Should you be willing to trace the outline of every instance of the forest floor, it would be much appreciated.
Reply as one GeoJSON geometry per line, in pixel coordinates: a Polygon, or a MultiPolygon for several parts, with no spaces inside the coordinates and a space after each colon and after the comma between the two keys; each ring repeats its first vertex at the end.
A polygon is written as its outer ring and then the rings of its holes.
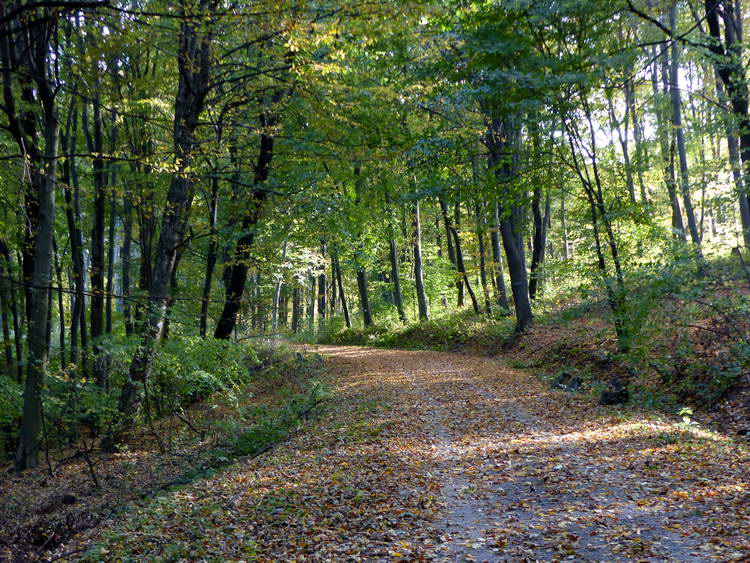
{"type": "Polygon", "coordinates": [[[591,397],[554,390],[533,375],[512,369],[502,360],[442,352],[390,350],[340,346],[323,346],[316,348],[327,357],[333,394],[314,426],[265,455],[237,463],[227,470],[135,506],[132,510],[60,547],[59,553],[88,548],[91,559],[204,559],[278,561],[414,560],[479,561],[591,560],[596,561],[740,561],[750,557],[750,449],[738,440],[643,410],[597,406],[591,397]]]}

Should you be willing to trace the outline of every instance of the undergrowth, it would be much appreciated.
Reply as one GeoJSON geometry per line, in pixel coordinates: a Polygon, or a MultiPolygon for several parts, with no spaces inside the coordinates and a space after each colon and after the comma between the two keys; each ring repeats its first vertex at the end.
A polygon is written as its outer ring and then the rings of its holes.
{"type": "Polygon", "coordinates": [[[582,388],[594,392],[613,379],[622,380],[630,390],[631,402],[674,413],[687,404],[709,410],[736,392],[750,368],[750,299],[747,288],[749,282],[735,257],[715,257],[700,269],[692,256],[678,256],[641,265],[627,298],[626,324],[627,352],[622,352],[613,329],[612,313],[602,293],[584,287],[577,298],[568,291],[563,295],[551,288],[536,304],[535,324],[531,331],[519,338],[514,333],[513,319],[509,317],[478,315],[466,310],[424,322],[402,324],[391,322],[378,326],[327,331],[318,337],[320,343],[447,351],[465,351],[490,355],[503,355],[513,366],[530,369],[552,381],[563,370],[578,370],[585,375],[582,388]]]}
{"type": "MultiPolygon", "coordinates": [[[[42,552],[53,549],[77,533],[116,513],[130,510],[130,504],[209,476],[245,456],[256,456],[270,449],[304,427],[315,416],[329,392],[324,380],[325,365],[321,356],[300,353],[283,346],[257,346],[246,343],[219,343],[210,340],[204,345],[196,341],[164,349],[152,382],[150,417],[138,418],[132,440],[115,456],[101,452],[92,427],[85,427],[101,416],[101,403],[92,399],[86,381],[68,385],[69,392],[78,393],[77,411],[66,415],[74,418],[80,435],[68,435],[67,443],[50,452],[50,466],[24,474],[23,479],[0,481],[0,489],[4,489],[0,505],[0,560],[6,555],[13,560],[37,559],[42,552]],[[29,497],[30,483],[42,479],[44,484],[36,498],[29,497]]],[[[15,390],[0,389],[0,407],[15,399],[15,390]]],[[[63,430],[74,425],[53,430],[64,438],[63,430]]],[[[49,420],[61,416],[53,408],[49,420]]],[[[0,425],[4,415],[7,411],[0,409],[0,425]]]]}

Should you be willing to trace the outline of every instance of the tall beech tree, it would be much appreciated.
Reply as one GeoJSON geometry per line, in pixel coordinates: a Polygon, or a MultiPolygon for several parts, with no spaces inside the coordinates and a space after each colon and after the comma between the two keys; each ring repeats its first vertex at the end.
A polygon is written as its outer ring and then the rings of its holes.
{"type": "Polygon", "coordinates": [[[121,442],[139,402],[138,385],[147,382],[157,346],[163,335],[170,297],[172,274],[179,248],[184,239],[187,218],[192,201],[194,176],[191,168],[196,147],[196,131],[205,100],[210,88],[211,66],[211,42],[216,28],[211,15],[214,6],[210,0],[198,0],[196,4],[188,0],[184,0],[180,5],[181,18],[178,39],[177,59],[179,74],[178,86],[174,104],[174,121],[173,136],[176,170],[173,174],[162,217],[161,228],[149,291],[148,302],[142,339],[130,365],[128,375],[119,398],[118,409],[124,418],[116,430],[107,438],[105,447],[110,449],[121,442]],[[197,22],[193,16],[196,11],[202,17],[197,22]]]}

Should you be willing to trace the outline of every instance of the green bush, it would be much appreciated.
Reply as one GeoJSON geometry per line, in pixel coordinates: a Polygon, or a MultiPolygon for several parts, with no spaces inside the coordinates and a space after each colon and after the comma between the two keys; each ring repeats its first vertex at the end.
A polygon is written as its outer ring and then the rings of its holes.
{"type": "Polygon", "coordinates": [[[21,415],[23,402],[23,391],[21,385],[9,377],[0,377],[0,452],[7,452],[10,448],[15,440],[17,435],[17,422],[21,415]]]}
{"type": "Polygon", "coordinates": [[[181,337],[167,340],[157,352],[151,379],[157,404],[162,410],[184,407],[207,398],[214,393],[221,391],[234,391],[247,381],[251,369],[260,363],[257,354],[249,345],[236,342],[196,337],[181,337]]]}
{"type": "Polygon", "coordinates": [[[328,393],[327,388],[320,382],[316,380],[309,380],[308,389],[301,393],[292,394],[277,408],[260,407],[255,409],[254,416],[258,421],[239,434],[234,442],[233,449],[235,455],[255,455],[284,440],[293,432],[299,428],[304,419],[317,404],[324,400],[328,393]]]}

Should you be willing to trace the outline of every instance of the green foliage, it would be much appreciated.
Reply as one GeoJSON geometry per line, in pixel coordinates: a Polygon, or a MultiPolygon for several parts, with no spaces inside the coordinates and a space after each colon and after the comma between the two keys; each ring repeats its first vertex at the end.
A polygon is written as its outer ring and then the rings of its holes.
{"type": "Polygon", "coordinates": [[[273,408],[260,408],[254,414],[257,421],[238,435],[233,445],[233,451],[235,455],[256,455],[268,449],[277,443],[282,441],[299,428],[312,409],[327,397],[328,391],[325,385],[316,380],[309,380],[309,389],[301,393],[294,394],[285,399],[280,406],[273,408]]]}
{"type": "Polygon", "coordinates": [[[17,422],[21,415],[23,400],[23,391],[21,386],[14,380],[9,377],[0,377],[0,452],[6,451],[14,441],[17,434],[17,422]]]}
{"type": "Polygon", "coordinates": [[[160,393],[169,397],[178,406],[185,406],[207,398],[215,392],[234,390],[244,382],[250,369],[258,364],[257,354],[249,346],[234,342],[214,339],[205,339],[198,337],[183,337],[168,340],[160,349],[154,362],[153,381],[160,393]]]}
{"type": "Polygon", "coordinates": [[[424,348],[449,351],[460,350],[468,347],[481,348],[487,352],[500,350],[513,335],[513,324],[508,318],[479,316],[467,311],[461,313],[427,321],[403,325],[395,324],[389,327],[377,326],[361,329],[346,329],[334,334],[324,335],[322,341],[335,344],[365,345],[412,349],[424,348]]]}

